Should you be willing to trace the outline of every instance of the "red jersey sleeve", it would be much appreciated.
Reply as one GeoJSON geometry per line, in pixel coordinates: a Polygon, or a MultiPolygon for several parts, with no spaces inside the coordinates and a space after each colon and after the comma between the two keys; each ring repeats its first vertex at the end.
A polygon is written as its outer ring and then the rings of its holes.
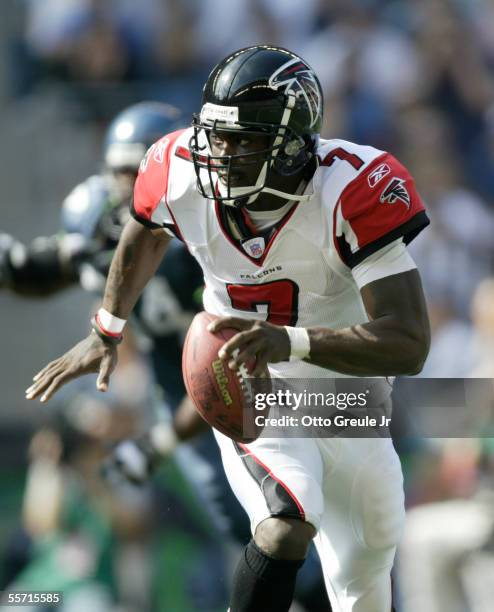
{"type": "Polygon", "coordinates": [[[333,236],[335,245],[343,262],[352,268],[374,252],[402,236],[406,245],[430,223],[423,203],[417,192],[413,179],[404,166],[391,155],[387,153],[377,158],[367,169],[360,174],[345,187],[334,210],[333,236]]]}
{"type": "Polygon", "coordinates": [[[149,148],[141,162],[138,175],[134,187],[134,193],[130,208],[131,214],[138,221],[149,228],[165,228],[172,231],[175,235],[179,234],[171,212],[168,207],[166,199],[170,166],[170,156],[173,145],[183,130],[179,130],[160,139],[149,148]]]}

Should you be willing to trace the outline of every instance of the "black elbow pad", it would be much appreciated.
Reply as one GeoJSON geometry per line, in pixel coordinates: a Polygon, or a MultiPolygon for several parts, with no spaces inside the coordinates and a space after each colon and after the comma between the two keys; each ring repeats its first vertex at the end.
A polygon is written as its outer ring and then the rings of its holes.
{"type": "Polygon", "coordinates": [[[41,293],[48,292],[58,286],[69,284],[77,280],[79,274],[70,261],[65,261],[61,256],[59,240],[55,236],[47,238],[37,238],[28,247],[13,238],[0,240],[0,285],[8,287],[15,291],[41,293]]]}

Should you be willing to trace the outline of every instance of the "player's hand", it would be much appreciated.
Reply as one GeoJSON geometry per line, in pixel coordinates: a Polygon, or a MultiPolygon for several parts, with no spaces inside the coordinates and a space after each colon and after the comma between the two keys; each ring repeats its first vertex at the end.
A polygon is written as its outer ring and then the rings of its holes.
{"type": "Polygon", "coordinates": [[[117,347],[105,342],[93,331],[89,336],[77,344],[66,353],[46,366],[33,378],[34,384],[26,390],[26,398],[31,400],[41,396],[41,402],[47,401],[66,383],[87,373],[99,373],[96,385],[98,390],[107,391],[110,376],[117,363],[117,347]]]}
{"type": "Polygon", "coordinates": [[[240,331],[224,344],[218,354],[219,358],[228,362],[228,366],[232,369],[237,369],[242,363],[246,363],[255,358],[255,368],[249,373],[254,377],[264,375],[268,363],[275,363],[289,360],[291,348],[288,333],[284,328],[267,322],[233,317],[220,317],[209,324],[208,331],[215,333],[223,329],[232,328],[240,331]]]}

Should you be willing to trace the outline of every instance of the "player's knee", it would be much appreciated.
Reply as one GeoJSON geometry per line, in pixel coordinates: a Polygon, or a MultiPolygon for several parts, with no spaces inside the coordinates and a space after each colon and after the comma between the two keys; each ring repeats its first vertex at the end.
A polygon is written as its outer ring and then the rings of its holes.
{"type": "Polygon", "coordinates": [[[293,519],[282,517],[272,517],[265,520],[258,525],[255,534],[254,539],[258,547],[267,554],[276,558],[287,560],[296,560],[305,558],[307,554],[310,543],[316,533],[315,529],[311,524],[298,519],[293,519]]]}

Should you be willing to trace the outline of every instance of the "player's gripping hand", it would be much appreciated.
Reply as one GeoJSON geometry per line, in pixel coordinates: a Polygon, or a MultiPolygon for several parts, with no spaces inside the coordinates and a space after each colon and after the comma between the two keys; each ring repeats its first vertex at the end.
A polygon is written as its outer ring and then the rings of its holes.
{"type": "Polygon", "coordinates": [[[240,331],[224,344],[218,354],[219,358],[228,362],[228,366],[232,369],[237,369],[243,363],[247,363],[255,358],[255,366],[250,375],[262,377],[266,371],[268,363],[275,363],[289,360],[291,348],[289,337],[285,328],[267,322],[233,317],[220,317],[209,324],[208,331],[216,333],[229,327],[240,331]]]}
{"type": "Polygon", "coordinates": [[[107,391],[110,376],[117,363],[117,347],[105,341],[93,331],[89,336],[80,342],[59,358],[51,362],[32,378],[34,382],[26,391],[26,399],[35,399],[41,395],[40,402],[46,402],[66,383],[87,373],[99,373],[96,385],[98,390],[107,391]]]}

